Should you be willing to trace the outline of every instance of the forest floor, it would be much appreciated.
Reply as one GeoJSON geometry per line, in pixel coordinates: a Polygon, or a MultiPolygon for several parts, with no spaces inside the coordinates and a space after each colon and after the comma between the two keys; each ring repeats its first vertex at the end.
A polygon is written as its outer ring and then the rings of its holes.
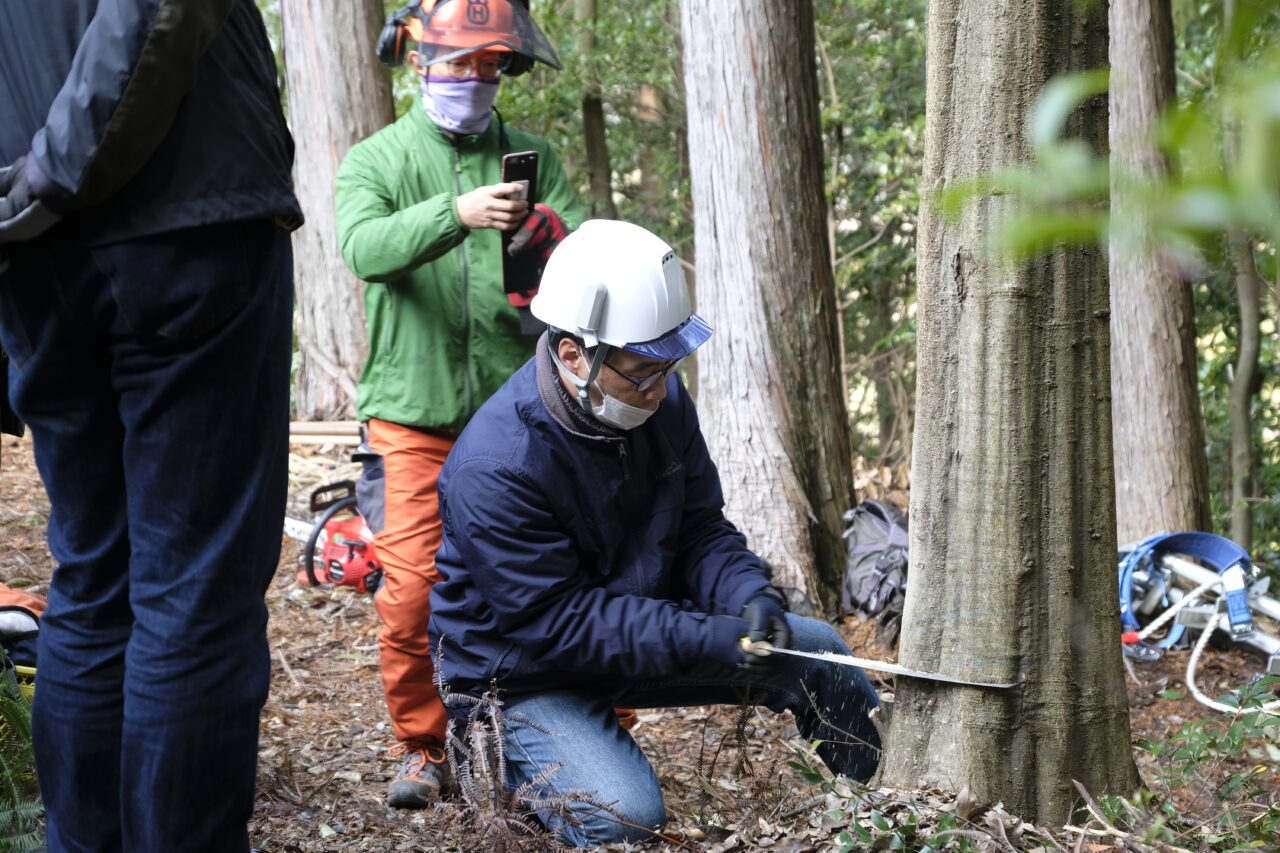
{"type": "MultiPolygon", "coordinates": [[[[273,681],[262,719],[256,806],[250,827],[251,842],[260,853],[299,853],[303,851],[529,851],[559,849],[549,838],[510,834],[497,828],[487,802],[471,807],[456,801],[421,812],[397,812],[384,806],[385,788],[398,765],[384,754],[393,743],[378,676],[377,619],[370,596],[347,589],[312,588],[296,582],[301,545],[286,538],[280,566],[268,593],[273,681]]],[[[1051,830],[1057,842],[1002,810],[968,802],[953,792],[856,791],[811,784],[793,764],[808,750],[788,715],[733,708],[696,707],[642,712],[633,734],[658,771],[673,819],[667,837],[636,847],[616,846],[609,849],[684,850],[718,853],[755,850],[814,853],[852,849],[900,849],[893,835],[908,842],[951,824],[969,832],[978,849],[1047,850],[1062,844],[1071,850],[1110,850],[1115,839],[1051,830]],[[879,842],[845,847],[855,822],[879,842]]],[[[45,592],[53,566],[44,538],[49,506],[31,458],[30,440],[4,436],[0,456],[0,523],[7,545],[0,553],[0,581],[45,592]]],[[[1162,691],[1181,689],[1187,651],[1137,668],[1128,682],[1133,738],[1164,739],[1174,735],[1185,723],[1213,716],[1190,698],[1166,698],[1162,691]]],[[[1216,696],[1244,681],[1259,664],[1235,650],[1210,648],[1200,670],[1201,686],[1216,696]]],[[[1256,781],[1270,803],[1280,796],[1280,749],[1262,743],[1267,752],[1226,756],[1213,766],[1217,777],[1263,764],[1256,781]]],[[[840,627],[856,654],[891,660],[893,652],[878,645],[872,626],[851,619],[840,627]]],[[[1218,806],[1212,781],[1186,790],[1175,803],[1180,813],[1210,813],[1218,806]]],[[[1135,751],[1140,771],[1149,782],[1160,771],[1145,751],[1135,751]]],[[[320,476],[344,473],[341,465],[318,457],[320,476]]],[[[892,691],[891,681],[879,680],[877,690],[892,691]]]]}

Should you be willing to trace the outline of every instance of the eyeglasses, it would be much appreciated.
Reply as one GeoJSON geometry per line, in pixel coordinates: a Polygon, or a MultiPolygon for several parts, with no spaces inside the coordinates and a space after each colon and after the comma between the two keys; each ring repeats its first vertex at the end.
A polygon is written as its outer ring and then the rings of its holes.
{"type": "Polygon", "coordinates": [[[500,74],[504,63],[501,58],[487,56],[471,57],[461,57],[449,60],[440,64],[444,66],[449,76],[460,79],[474,76],[482,78],[497,78],[500,74]]]}
{"type": "Polygon", "coordinates": [[[664,367],[639,379],[633,378],[614,367],[606,361],[604,365],[618,375],[634,385],[639,393],[644,393],[650,390],[669,375],[684,359],[678,359],[669,363],[664,367]]]}

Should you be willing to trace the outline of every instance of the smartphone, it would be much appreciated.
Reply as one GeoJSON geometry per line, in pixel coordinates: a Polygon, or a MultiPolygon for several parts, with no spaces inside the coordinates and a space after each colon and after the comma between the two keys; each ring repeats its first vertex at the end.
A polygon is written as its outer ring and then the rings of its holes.
{"type": "MultiPolygon", "coordinates": [[[[512,257],[507,254],[506,248],[516,231],[503,231],[502,242],[502,254],[505,292],[509,294],[526,292],[538,286],[542,270],[541,266],[531,254],[512,257]]],[[[538,200],[537,187],[537,174],[538,154],[535,150],[506,154],[502,159],[502,179],[504,183],[522,183],[522,190],[508,198],[528,200],[530,211],[538,200]]],[[[518,306],[522,334],[533,336],[540,334],[546,327],[534,318],[528,306],[518,306]]]]}
{"type": "Polygon", "coordinates": [[[513,194],[509,198],[528,200],[530,208],[538,201],[537,184],[538,151],[526,151],[506,154],[502,159],[502,182],[507,183],[521,183],[524,188],[521,193],[513,194]]]}

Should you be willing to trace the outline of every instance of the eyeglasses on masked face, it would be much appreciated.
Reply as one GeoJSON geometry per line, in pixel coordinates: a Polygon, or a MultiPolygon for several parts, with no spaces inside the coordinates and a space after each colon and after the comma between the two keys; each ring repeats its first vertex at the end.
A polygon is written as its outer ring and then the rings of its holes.
{"type": "Polygon", "coordinates": [[[635,378],[619,370],[606,361],[604,365],[621,377],[634,385],[638,393],[645,393],[653,388],[679,366],[683,359],[676,359],[655,371],[640,378],[635,378]]]}
{"type": "Polygon", "coordinates": [[[443,66],[449,76],[460,79],[475,77],[490,79],[496,78],[500,75],[502,68],[505,63],[503,57],[493,54],[474,54],[455,58],[438,64],[443,66]]]}

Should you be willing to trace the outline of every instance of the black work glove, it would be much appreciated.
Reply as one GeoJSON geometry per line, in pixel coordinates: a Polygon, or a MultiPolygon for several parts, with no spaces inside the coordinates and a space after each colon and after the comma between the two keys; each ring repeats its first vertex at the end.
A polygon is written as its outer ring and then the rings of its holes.
{"type": "Polygon", "coordinates": [[[9,166],[0,170],[0,243],[15,242],[33,239],[46,231],[58,222],[61,217],[32,195],[26,167],[27,157],[23,156],[9,166]]]}
{"type": "MultiPolygon", "coordinates": [[[[750,644],[765,641],[778,648],[788,648],[790,641],[790,631],[785,619],[785,613],[781,596],[772,589],[753,598],[744,606],[743,617],[748,623],[747,639],[750,644]]],[[[752,653],[747,651],[745,663],[747,668],[761,668],[767,666],[775,659],[771,656],[752,653]]]]}
{"type": "Polygon", "coordinates": [[[749,628],[748,622],[740,618],[722,615],[708,616],[705,623],[709,633],[705,649],[707,655],[717,662],[727,667],[736,669],[744,665],[748,656],[743,647],[749,628]]]}

